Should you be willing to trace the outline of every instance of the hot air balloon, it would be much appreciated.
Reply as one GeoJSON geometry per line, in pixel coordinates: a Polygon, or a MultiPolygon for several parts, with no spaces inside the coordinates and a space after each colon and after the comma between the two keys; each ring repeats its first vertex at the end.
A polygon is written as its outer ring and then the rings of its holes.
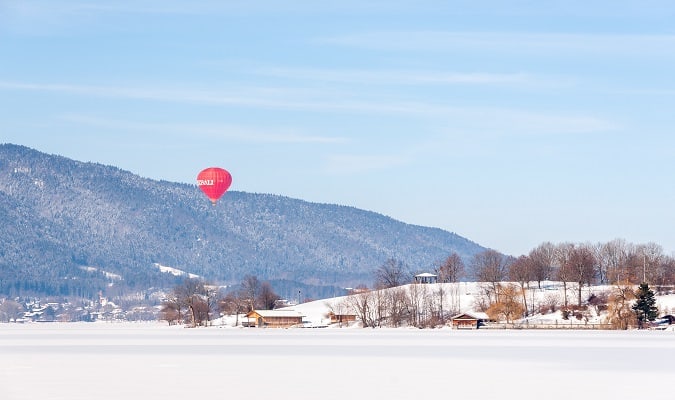
{"type": "Polygon", "coordinates": [[[222,168],[214,167],[203,169],[197,176],[197,184],[210,200],[215,207],[215,205],[217,200],[225,193],[232,183],[232,178],[230,173],[222,168]]]}

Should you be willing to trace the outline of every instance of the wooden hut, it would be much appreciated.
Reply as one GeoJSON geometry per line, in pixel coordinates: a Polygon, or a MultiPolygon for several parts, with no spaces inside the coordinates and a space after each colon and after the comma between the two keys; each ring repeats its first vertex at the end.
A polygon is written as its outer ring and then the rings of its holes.
{"type": "Polygon", "coordinates": [[[331,324],[348,324],[356,321],[357,317],[356,315],[352,314],[337,314],[333,312],[329,312],[328,316],[330,319],[331,324]]]}
{"type": "Polygon", "coordinates": [[[467,313],[461,313],[451,318],[452,327],[456,329],[478,329],[482,323],[487,320],[487,316],[480,315],[467,313]]]}
{"type": "Polygon", "coordinates": [[[292,310],[253,310],[246,314],[247,319],[248,320],[242,323],[244,326],[257,327],[284,328],[302,324],[302,320],[303,316],[300,312],[292,310]]]}

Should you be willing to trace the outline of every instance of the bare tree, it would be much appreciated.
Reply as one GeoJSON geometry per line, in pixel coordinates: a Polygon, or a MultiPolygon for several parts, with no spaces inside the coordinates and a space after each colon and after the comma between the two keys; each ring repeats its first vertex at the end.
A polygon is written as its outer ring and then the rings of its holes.
{"type": "Polygon", "coordinates": [[[273,309],[275,305],[276,301],[280,299],[280,296],[275,293],[270,283],[266,281],[261,283],[257,296],[257,305],[261,308],[266,310],[273,309]]]}
{"type": "Polygon", "coordinates": [[[442,283],[457,282],[464,276],[465,270],[465,266],[463,261],[459,254],[454,252],[443,261],[437,269],[436,273],[438,277],[438,282],[442,283]]]}
{"type": "Polygon", "coordinates": [[[570,261],[571,253],[575,246],[571,243],[563,243],[558,245],[556,249],[557,277],[563,284],[563,297],[564,307],[567,311],[568,307],[567,289],[568,283],[573,281],[573,273],[570,261]]]}
{"type": "Polygon", "coordinates": [[[377,289],[373,291],[374,299],[374,306],[372,309],[374,312],[373,326],[380,327],[384,325],[387,318],[387,313],[389,309],[389,303],[388,305],[389,297],[386,293],[387,290],[383,289],[377,289]]]}
{"type": "Polygon", "coordinates": [[[182,322],[181,314],[180,310],[180,306],[175,299],[168,299],[162,303],[160,311],[160,316],[161,320],[167,321],[169,325],[177,324],[182,322]]]}
{"type": "Polygon", "coordinates": [[[425,299],[429,297],[427,289],[429,285],[423,284],[412,284],[409,288],[409,296],[408,298],[409,302],[408,307],[409,311],[409,326],[419,327],[422,326],[425,314],[425,299]]]}
{"type": "Polygon", "coordinates": [[[175,288],[174,289],[172,298],[175,302],[179,310],[183,308],[187,310],[189,319],[192,326],[194,327],[201,323],[204,317],[204,313],[206,308],[206,316],[208,319],[208,302],[206,301],[207,293],[204,282],[197,279],[185,279],[183,283],[175,288]]]}
{"type": "Polygon", "coordinates": [[[403,263],[393,258],[388,258],[385,263],[378,268],[375,273],[375,280],[376,288],[388,288],[400,286],[410,281],[410,274],[403,263]]]}
{"type": "Polygon", "coordinates": [[[444,304],[446,300],[447,295],[443,284],[437,286],[437,290],[433,293],[435,301],[434,308],[435,309],[434,314],[436,314],[437,324],[444,325],[446,321],[446,312],[444,308],[444,304]]]}
{"type": "Polygon", "coordinates": [[[246,311],[253,311],[256,307],[256,302],[260,288],[261,283],[256,276],[250,275],[244,277],[241,283],[241,289],[242,293],[247,300],[248,310],[246,311]]]}
{"type": "Polygon", "coordinates": [[[595,277],[595,268],[596,262],[592,249],[587,245],[583,245],[579,246],[574,246],[570,249],[570,253],[567,259],[570,276],[578,285],[578,306],[582,306],[582,289],[584,285],[590,285],[593,281],[595,277]]]}
{"type": "Polygon", "coordinates": [[[235,315],[235,322],[234,326],[239,326],[239,314],[246,310],[248,303],[248,301],[243,291],[239,290],[238,291],[228,292],[225,296],[219,303],[219,308],[221,312],[227,315],[235,315]]]}
{"type": "Polygon", "coordinates": [[[526,291],[526,287],[532,279],[534,270],[532,259],[528,256],[521,256],[510,264],[508,269],[509,279],[520,284],[520,291],[522,295],[523,303],[526,313],[528,309],[526,291]]]}
{"type": "Polygon", "coordinates": [[[371,291],[367,291],[347,297],[348,304],[356,313],[358,318],[361,322],[363,327],[375,327],[376,325],[374,315],[374,310],[375,306],[373,293],[371,291]]]}
{"type": "Polygon", "coordinates": [[[479,282],[476,287],[476,291],[474,295],[474,308],[480,311],[485,312],[489,308],[492,303],[497,301],[494,295],[495,293],[495,289],[492,284],[489,283],[479,282]]]}
{"type": "Polygon", "coordinates": [[[669,293],[675,283],[675,258],[668,256],[663,256],[654,270],[653,280],[655,289],[659,294],[665,294],[669,293]]]}
{"type": "Polygon", "coordinates": [[[552,292],[554,293],[549,293],[544,296],[542,307],[546,308],[542,310],[541,309],[542,313],[551,313],[557,311],[560,304],[560,295],[556,292],[552,292]]]}
{"type": "Polygon", "coordinates": [[[396,288],[392,288],[387,291],[389,298],[388,304],[389,306],[389,312],[388,310],[390,324],[394,327],[399,327],[409,318],[409,312],[408,305],[410,302],[407,290],[401,286],[396,288]]]}
{"type": "Polygon", "coordinates": [[[460,283],[453,283],[448,286],[448,294],[449,304],[448,311],[452,316],[461,312],[461,288],[460,283]]]}
{"type": "Polygon", "coordinates": [[[487,249],[485,251],[475,254],[472,261],[472,265],[477,281],[489,283],[492,287],[493,300],[496,301],[499,293],[499,283],[506,280],[508,272],[508,258],[495,250],[487,249]]]}
{"type": "Polygon", "coordinates": [[[651,283],[655,281],[657,268],[664,257],[662,246],[652,242],[643,245],[639,247],[643,257],[642,275],[637,283],[651,283]]]}
{"type": "Polygon", "coordinates": [[[190,302],[190,311],[193,316],[193,326],[207,326],[210,319],[210,308],[208,299],[207,295],[203,294],[194,294],[190,302]]]}
{"type": "Polygon", "coordinates": [[[639,246],[632,249],[632,251],[628,255],[627,259],[621,274],[622,280],[621,279],[622,284],[637,284],[643,280],[643,271],[646,264],[645,256],[642,254],[642,250],[639,246]]]}
{"type": "Polygon", "coordinates": [[[15,321],[23,316],[25,310],[23,305],[13,300],[6,299],[0,303],[0,322],[8,322],[15,321]]]}
{"type": "Polygon", "coordinates": [[[628,257],[629,247],[624,239],[616,239],[607,243],[600,244],[596,247],[595,254],[597,265],[598,277],[601,284],[610,283],[617,283],[621,281],[621,273],[626,263],[628,257]]]}
{"type": "Polygon", "coordinates": [[[549,242],[546,242],[541,244],[536,248],[531,251],[528,255],[532,262],[532,266],[533,280],[536,280],[538,284],[538,288],[541,289],[541,283],[542,281],[551,279],[553,275],[553,265],[555,264],[556,256],[556,246],[549,242]]]}
{"type": "Polygon", "coordinates": [[[204,298],[206,309],[205,320],[203,321],[207,325],[211,325],[211,317],[213,312],[217,311],[216,309],[220,298],[219,287],[212,285],[205,285],[204,288],[203,298],[204,298]]]}

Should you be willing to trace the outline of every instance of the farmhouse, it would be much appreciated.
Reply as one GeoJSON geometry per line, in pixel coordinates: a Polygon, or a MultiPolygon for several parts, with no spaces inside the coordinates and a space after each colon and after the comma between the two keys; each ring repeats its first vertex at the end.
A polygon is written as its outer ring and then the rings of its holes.
{"type": "Polygon", "coordinates": [[[300,312],[292,310],[253,310],[246,314],[247,321],[242,322],[242,325],[252,327],[287,328],[294,325],[302,324],[302,320],[303,316],[300,312]]]}

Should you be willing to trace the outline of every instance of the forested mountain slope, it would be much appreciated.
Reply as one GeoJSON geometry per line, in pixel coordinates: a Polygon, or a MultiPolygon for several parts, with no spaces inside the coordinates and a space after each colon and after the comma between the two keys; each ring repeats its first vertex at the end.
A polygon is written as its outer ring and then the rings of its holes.
{"type": "Polygon", "coordinates": [[[100,292],[127,292],[174,285],[177,277],[160,271],[157,265],[169,266],[198,275],[214,283],[227,284],[239,282],[246,275],[255,275],[262,279],[313,286],[343,287],[372,282],[374,270],[391,257],[403,262],[413,270],[429,270],[453,251],[467,259],[484,248],[449,231],[406,224],[376,213],[345,206],[312,203],[275,195],[229,191],[214,208],[195,185],[146,179],[111,166],[80,162],[11,144],[1,144],[0,150],[0,295],[47,294],[93,296],[100,292]]]}

